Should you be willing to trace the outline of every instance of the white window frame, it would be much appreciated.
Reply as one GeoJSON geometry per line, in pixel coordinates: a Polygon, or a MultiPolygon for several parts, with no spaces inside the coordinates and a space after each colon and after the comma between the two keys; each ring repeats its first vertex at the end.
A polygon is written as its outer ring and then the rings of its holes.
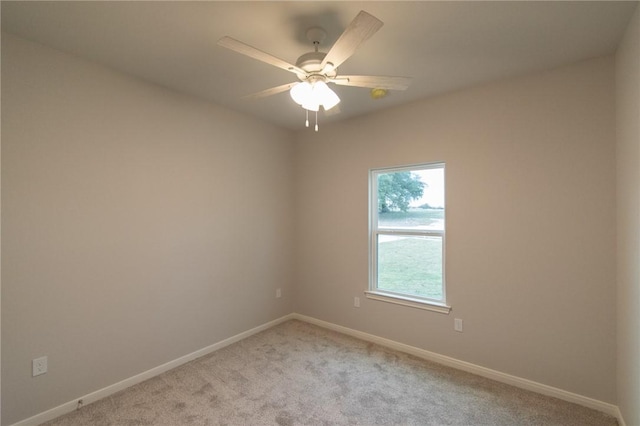
{"type": "Polygon", "coordinates": [[[446,222],[443,230],[431,230],[386,228],[378,226],[378,175],[387,173],[434,169],[442,169],[446,176],[445,162],[436,162],[394,167],[371,169],[369,173],[369,245],[370,249],[369,264],[369,289],[365,293],[366,297],[370,299],[448,314],[452,308],[446,304],[445,258],[445,238],[446,222]],[[378,272],[378,235],[436,236],[440,237],[442,242],[442,282],[443,300],[438,300],[407,294],[393,292],[377,288],[378,272]]]}

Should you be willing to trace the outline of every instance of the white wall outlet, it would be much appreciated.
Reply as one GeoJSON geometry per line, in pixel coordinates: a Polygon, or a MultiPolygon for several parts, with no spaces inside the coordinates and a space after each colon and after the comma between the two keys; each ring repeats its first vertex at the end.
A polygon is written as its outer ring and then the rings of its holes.
{"type": "Polygon", "coordinates": [[[455,318],[454,321],[454,330],[459,332],[463,332],[463,320],[458,318],[455,318]]]}
{"type": "Polygon", "coordinates": [[[360,298],[358,297],[354,297],[354,307],[359,308],[360,306],[360,298]]]}
{"type": "Polygon", "coordinates": [[[276,290],[276,298],[281,298],[282,294],[281,290],[282,289],[278,288],[276,290]]]}
{"type": "Polygon", "coordinates": [[[32,360],[32,376],[34,377],[46,373],[48,368],[47,365],[48,363],[47,356],[42,356],[44,357],[37,358],[32,360]]]}

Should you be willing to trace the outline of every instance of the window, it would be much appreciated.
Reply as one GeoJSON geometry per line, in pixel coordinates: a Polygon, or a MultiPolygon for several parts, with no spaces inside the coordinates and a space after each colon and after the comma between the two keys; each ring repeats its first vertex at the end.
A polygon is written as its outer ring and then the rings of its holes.
{"type": "Polygon", "coordinates": [[[446,304],[444,267],[445,241],[444,163],[427,164],[374,170],[370,172],[370,285],[366,294],[369,298],[447,313],[451,310],[446,304]]]}

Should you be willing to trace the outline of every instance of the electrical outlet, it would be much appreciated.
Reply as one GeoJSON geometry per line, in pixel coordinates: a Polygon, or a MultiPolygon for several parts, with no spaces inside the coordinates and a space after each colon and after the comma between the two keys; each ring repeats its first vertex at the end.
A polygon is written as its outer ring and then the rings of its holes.
{"type": "Polygon", "coordinates": [[[455,318],[454,321],[454,330],[459,332],[463,332],[463,320],[458,318],[455,318]]]}
{"type": "Polygon", "coordinates": [[[281,289],[279,288],[277,289],[276,290],[276,298],[281,298],[282,294],[281,293],[281,289]]]}
{"type": "Polygon", "coordinates": [[[32,376],[34,377],[43,374],[47,373],[47,356],[42,356],[44,357],[37,358],[32,360],[32,376]]]}
{"type": "Polygon", "coordinates": [[[358,297],[354,297],[354,307],[359,308],[360,306],[360,298],[358,297]]]}

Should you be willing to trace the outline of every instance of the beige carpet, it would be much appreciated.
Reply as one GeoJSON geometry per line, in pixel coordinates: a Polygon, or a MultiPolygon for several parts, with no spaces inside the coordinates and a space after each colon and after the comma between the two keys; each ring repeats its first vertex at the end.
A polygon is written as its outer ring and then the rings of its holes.
{"type": "Polygon", "coordinates": [[[53,425],[349,425],[399,424],[419,425],[617,425],[615,418],[594,410],[523,390],[443,366],[299,321],[289,321],[101,400],[47,423],[53,425]]]}

